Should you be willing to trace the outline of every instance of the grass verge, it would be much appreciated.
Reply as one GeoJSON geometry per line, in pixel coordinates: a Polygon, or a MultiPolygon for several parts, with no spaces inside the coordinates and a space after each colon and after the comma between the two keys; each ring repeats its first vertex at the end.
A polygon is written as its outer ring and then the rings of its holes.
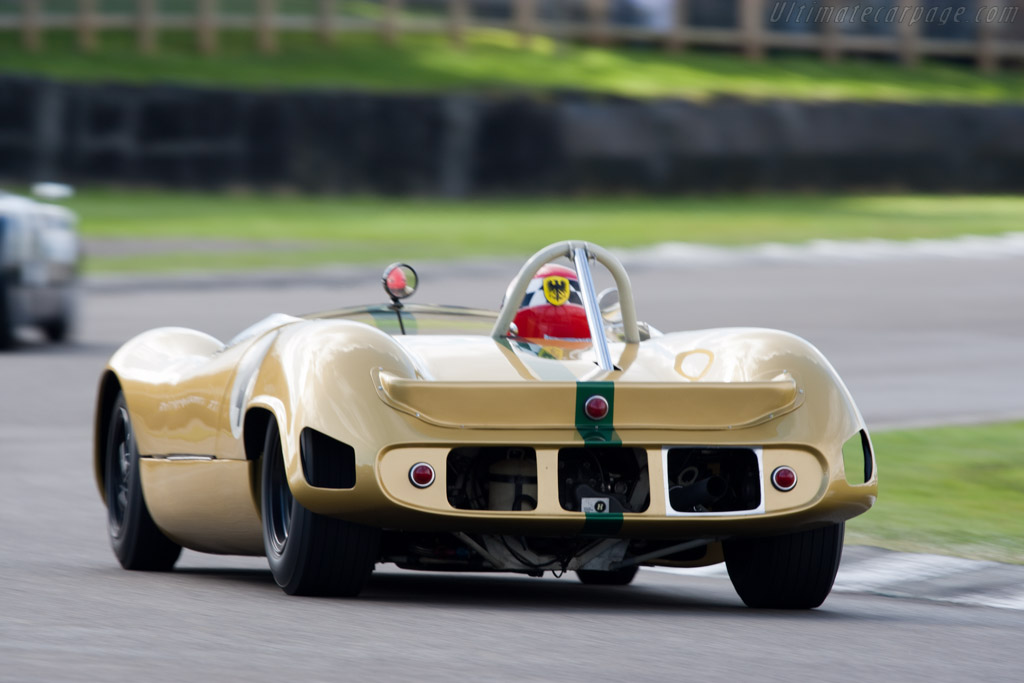
{"type": "Polygon", "coordinates": [[[519,90],[534,91],[573,90],[636,97],[674,97],[697,99],[725,96],[761,99],[838,100],[908,102],[950,102],[974,104],[1024,102],[1024,72],[1017,70],[984,76],[968,65],[929,63],[910,70],[883,60],[848,59],[832,65],[812,55],[780,55],[755,63],[731,53],[693,51],[671,55],[656,47],[599,47],[560,43],[538,37],[525,49],[515,33],[480,29],[469,34],[463,48],[452,47],[443,36],[407,35],[390,47],[376,35],[344,35],[332,46],[324,46],[310,35],[282,34],[279,53],[271,56],[256,52],[251,32],[222,33],[220,51],[210,58],[197,53],[192,33],[163,32],[158,54],[140,57],[131,34],[122,30],[101,33],[99,50],[84,55],[76,48],[74,36],[66,30],[46,33],[44,50],[34,54],[23,51],[17,32],[0,33],[0,72],[39,75],[73,81],[166,82],[249,88],[347,88],[391,92],[428,92],[450,90],[519,90]]]}
{"type": "Polygon", "coordinates": [[[544,244],[563,239],[585,239],[610,247],[633,247],[683,241],[724,245],[739,245],[773,241],[800,242],[815,239],[884,239],[946,238],[967,234],[997,234],[1021,229],[1020,216],[1024,214],[1024,196],[818,196],[770,195],[658,198],[472,200],[461,202],[431,199],[355,198],[258,195],[222,195],[144,191],[85,190],[66,203],[80,214],[82,232],[87,238],[196,240],[196,250],[117,256],[93,255],[87,267],[91,270],[158,270],[265,267],[286,267],[335,262],[381,262],[398,258],[446,259],[501,255],[513,258],[525,257],[544,244]],[[203,240],[239,241],[240,250],[202,251],[203,240]],[[244,243],[265,244],[261,249],[242,248],[244,243]]]}
{"type": "Polygon", "coordinates": [[[872,435],[879,462],[880,490],[878,504],[869,512],[847,524],[847,540],[852,543],[876,545],[897,550],[937,553],[1024,564],[1024,421],[1004,424],[886,432],[872,435]]]}

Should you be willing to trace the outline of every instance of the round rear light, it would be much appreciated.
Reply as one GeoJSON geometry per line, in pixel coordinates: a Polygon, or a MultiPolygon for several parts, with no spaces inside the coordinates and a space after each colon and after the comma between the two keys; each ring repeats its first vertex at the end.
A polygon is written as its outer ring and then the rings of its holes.
{"type": "Polygon", "coordinates": [[[584,411],[588,418],[595,421],[598,421],[606,417],[609,411],[609,403],[607,399],[600,395],[594,395],[587,399],[584,405],[584,411]]]}
{"type": "Polygon", "coordinates": [[[789,491],[793,489],[797,482],[797,476],[794,470],[787,466],[779,466],[772,473],[771,478],[773,486],[780,491],[789,491]]]}
{"type": "Polygon", "coordinates": [[[425,488],[430,486],[435,480],[435,472],[431,465],[421,462],[412,466],[409,472],[409,477],[412,484],[419,488],[425,488]]]}

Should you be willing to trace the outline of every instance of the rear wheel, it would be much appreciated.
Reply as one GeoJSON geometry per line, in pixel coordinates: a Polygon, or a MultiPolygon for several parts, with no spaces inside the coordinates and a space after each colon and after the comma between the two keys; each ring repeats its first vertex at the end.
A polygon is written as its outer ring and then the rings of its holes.
{"type": "Polygon", "coordinates": [[[14,346],[15,339],[14,332],[13,310],[10,300],[9,286],[0,272],[0,349],[8,349],[14,346]]]}
{"type": "Polygon", "coordinates": [[[64,313],[62,316],[46,323],[41,326],[44,333],[48,340],[55,343],[62,343],[68,340],[71,327],[70,319],[64,313]]]}
{"type": "Polygon", "coordinates": [[[288,485],[279,430],[273,418],[267,429],[262,459],[262,520],[265,552],[275,581],[287,594],[354,596],[362,590],[379,555],[380,530],[362,525],[318,515],[306,509],[293,496],[288,485]]]}
{"type": "Polygon", "coordinates": [[[75,326],[77,300],[76,292],[72,285],[67,285],[65,290],[61,294],[61,307],[60,314],[55,318],[45,323],[41,326],[44,333],[51,342],[60,343],[66,342],[70,338],[75,326]]]}
{"type": "Polygon", "coordinates": [[[624,586],[630,584],[635,577],[638,571],[638,566],[632,566],[610,571],[594,570],[577,570],[576,574],[581,583],[588,585],[615,586],[624,586]]]}
{"type": "Polygon", "coordinates": [[[104,481],[108,511],[108,528],[113,551],[124,569],[165,571],[173,568],[182,548],[166,537],[153,522],[144,500],[139,472],[139,459],[133,431],[124,396],[120,393],[112,409],[106,444],[104,481]]]}
{"type": "Polygon", "coordinates": [[[63,317],[42,325],[42,329],[49,341],[57,343],[63,342],[67,340],[70,326],[67,320],[63,317]]]}
{"type": "Polygon", "coordinates": [[[841,560],[845,525],[841,523],[817,529],[778,536],[726,540],[723,546],[728,573],[735,589],[745,604],[755,608],[794,609],[811,609],[821,605],[830,592],[841,560]]]}

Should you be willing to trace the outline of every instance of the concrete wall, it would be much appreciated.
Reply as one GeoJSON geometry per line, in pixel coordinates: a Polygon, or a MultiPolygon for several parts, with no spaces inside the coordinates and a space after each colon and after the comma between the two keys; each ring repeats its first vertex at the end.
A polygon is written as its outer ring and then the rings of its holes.
{"type": "Polygon", "coordinates": [[[43,180],[216,189],[234,186],[287,187],[316,192],[381,193],[463,196],[483,194],[724,191],[770,189],[902,189],[936,191],[1024,191],[1024,106],[921,106],[843,103],[753,102],[729,99],[698,103],[676,100],[637,100],[566,93],[532,97],[519,95],[384,95],[325,92],[244,92],[168,86],[85,85],[6,77],[0,79],[0,182],[43,180]]]}

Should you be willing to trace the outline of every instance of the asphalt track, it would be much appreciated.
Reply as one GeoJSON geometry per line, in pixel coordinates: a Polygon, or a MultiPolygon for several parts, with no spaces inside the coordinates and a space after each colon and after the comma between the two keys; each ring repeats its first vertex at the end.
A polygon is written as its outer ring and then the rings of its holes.
{"type": "MultiPolygon", "coordinates": [[[[165,575],[121,571],[108,547],[103,509],[91,476],[89,441],[96,379],[107,357],[129,336],[154,326],[183,324],[226,338],[263,315],[278,311],[297,313],[381,299],[377,268],[169,279],[155,277],[91,279],[86,285],[79,342],[52,348],[27,335],[21,350],[0,356],[0,578],[0,681],[368,680],[475,681],[737,680],[1020,681],[1024,611],[950,602],[915,590],[917,576],[893,565],[892,591],[871,580],[875,549],[848,548],[846,589],[835,591],[821,609],[806,613],[748,611],[721,577],[643,571],[634,586],[622,589],[587,588],[570,579],[416,574],[385,569],[377,574],[363,597],[354,600],[292,599],[275,587],[262,559],[183,554],[177,570],[165,575]]],[[[753,324],[790,329],[818,345],[844,376],[871,427],[1024,417],[1024,258],[929,258],[851,263],[812,260],[782,264],[751,261],[700,268],[668,264],[630,267],[641,317],[664,329],[753,324]]],[[[501,262],[486,266],[422,265],[420,300],[494,307],[518,264],[501,262]]],[[[986,573],[964,565],[954,577],[969,594],[993,589],[986,573]]],[[[1000,566],[1000,590],[1022,585],[1019,568],[1000,566]]]]}

